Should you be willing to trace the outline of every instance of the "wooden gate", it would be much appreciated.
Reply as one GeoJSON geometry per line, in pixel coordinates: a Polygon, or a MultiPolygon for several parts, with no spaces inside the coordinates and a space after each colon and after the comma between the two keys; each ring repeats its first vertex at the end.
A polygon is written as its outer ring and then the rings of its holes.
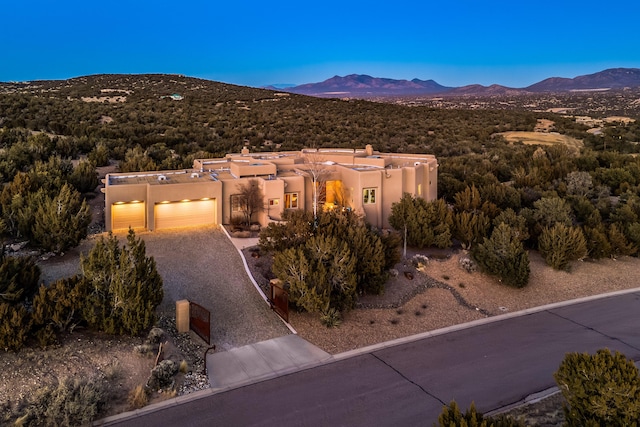
{"type": "Polygon", "coordinates": [[[271,308],[281,317],[282,317],[284,321],[288,323],[288,313],[289,309],[288,302],[289,295],[288,290],[283,287],[281,281],[278,279],[274,279],[270,281],[270,296],[269,300],[271,308]]]}
{"type": "Polygon", "coordinates": [[[208,344],[210,344],[210,312],[203,307],[193,302],[189,302],[190,314],[189,323],[189,327],[208,344]]]}

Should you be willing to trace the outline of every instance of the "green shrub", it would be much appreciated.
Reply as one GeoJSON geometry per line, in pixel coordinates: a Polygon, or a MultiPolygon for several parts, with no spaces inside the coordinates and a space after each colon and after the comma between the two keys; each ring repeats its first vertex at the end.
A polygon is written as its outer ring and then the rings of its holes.
{"type": "Polygon", "coordinates": [[[342,322],[342,320],[340,312],[334,308],[330,308],[322,312],[320,320],[322,324],[329,328],[333,328],[339,326],[342,322]]]}
{"type": "Polygon", "coordinates": [[[23,347],[30,335],[31,325],[31,318],[28,312],[22,304],[12,306],[6,303],[0,303],[0,349],[16,351],[23,347]]]}
{"type": "Polygon", "coordinates": [[[87,293],[86,283],[78,276],[59,280],[47,286],[41,285],[33,300],[32,316],[35,328],[48,327],[59,332],[71,330],[81,321],[81,312],[87,293]]]}
{"type": "Polygon", "coordinates": [[[127,334],[136,335],[151,327],[155,320],[155,310],[163,298],[163,283],[154,259],[146,256],[146,247],[144,241],[135,237],[135,233],[130,229],[127,238],[127,246],[120,247],[117,238],[110,234],[107,240],[102,236],[86,257],[81,256],[82,271],[88,287],[87,297],[83,309],[83,317],[90,326],[113,334],[127,334]]]}
{"type": "Polygon", "coordinates": [[[518,231],[504,223],[500,223],[494,230],[490,238],[484,238],[483,243],[476,245],[471,253],[482,270],[490,274],[498,276],[507,285],[519,288],[526,286],[528,282],[530,271],[530,266],[528,254],[524,248],[519,236],[518,231]]]}
{"type": "Polygon", "coordinates": [[[358,215],[349,211],[336,210],[319,213],[317,223],[313,224],[313,217],[307,214],[287,214],[288,222],[280,224],[271,224],[260,234],[260,245],[262,250],[274,252],[273,273],[290,288],[290,302],[307,311],[316,312],[334,308],[340,311],[354,307],[357,295],[368,293],[380,294],[383,290],[389,264],[398,259],[398,239],[391,237],[383,238],[358,215]]]}
{"type": "Polygon", "coordinates": [[[524,427],[524,424],[519,421],[513,419],[505,416],[491,417],[486,417],[481,413],[477,412],[474,402],[472,402],[469,409],[463,414],[460,410],[456,402],[452,401],[448,406],[444,406],[442,411],[438,418],[438,424],[433,424],[442,427],[524,427]]]}
{"type": "Polygon", "coordinates": [[[0,257],[0,302],[6,302],[11,304],[18,303],[31,299],[37,290],[38,283],[41,272],[33,257],[10,257],[3,254],[0,257]]]}
{"type": "Polygon", "coordinates": [[[587,244],[583,233],[581,229],[568,226],[559,222],[551,227],[544,227],[539,238],[538,248],[546,263],[555,269],[568,270],[570,261],[581,259],[587,255],[587,244]]]}
{"type": "Polygon", "coordinates": [[[604,426],[635,426],[640,418],[640,380],[637,369],[632,360],[627,359],[624,355],[618,352],[612,353],[607,349],[600,349],[593,355],[586,353],[570,353],[565,356],[554,376],[565,400],[563,407],[567,426],[574,427],[589,425],[604,426]]]}

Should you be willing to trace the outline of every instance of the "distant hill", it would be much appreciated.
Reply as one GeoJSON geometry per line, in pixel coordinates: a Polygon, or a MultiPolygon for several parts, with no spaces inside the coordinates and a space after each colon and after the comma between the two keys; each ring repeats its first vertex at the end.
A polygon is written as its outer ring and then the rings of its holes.
{"type": "Polygon", "coordinates": [[[605,70],[597,73],[570,78],[552,77],[527,87],[526,90],[532,92],[560,92],[584,90],[619,89],[627,87],[640,87],[640,69],[636,68],[616,68],[605,70]]]}
{"type": "Polygon", "coordinates": [[[447,87],[439,84],[433,80],[399,80],[387,78],[378,78],[367,75],[352,74],[342,77],[337,75],[320,83],[310,83],[283,89],[289,92],[319,97],[343,97],[366,98],[402,96],[437,95],[450,96],[478,96],[511,95],[546,92],[562,92],[596,90],[602,90],[640,87],[640,68],[615,68],[588,75],[571,78],[552,77],[524,88],[512,88],[496,84],[489,86],[484,86],[476,84],[459,87],[447,87]]]}
{"type": "Polygon", "coordinates": [[[406,80],[398,80],[386,78],[377,78],[366,75],[351,74],[343,77],[335,76],[323,82],[306,84],[286,89],[287,91],[300,94],[325,97],[341,97],[339,96],[356,97],[396,96],[409,95],[434,94],[452,89],[441,85],[432,80],[423,80],[415,79],[410,81],[406,80]]]}

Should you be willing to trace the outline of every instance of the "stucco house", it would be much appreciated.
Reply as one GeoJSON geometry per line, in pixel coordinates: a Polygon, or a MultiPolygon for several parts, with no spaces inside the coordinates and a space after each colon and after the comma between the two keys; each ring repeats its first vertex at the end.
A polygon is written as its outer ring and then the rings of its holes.
{"type": "Polygon", "coordinates": [[[319,200],[319,208],[329,209],[338,206],[352,209],[363,214],[372,225],[382,228],[389,227],[388,221],[392,203],[399,201],[404,192],[429,200],[437,199],[437,161],[434,155],[381,153],[374,151],[369,144],[365,149],[308,149],[292,152],[250,153],[248,149],[216,159],[195,159],[193,169],[131,173],[111,173],[104,178],[106,230],[137,228],[152,230],[188,226],[222,224],[229,224],[235,215],[239,215],[237,199],[240,186],[256,178],[264,199],[264,209],[253,218],[262,225],[281,219],[284,211],[290,209],[313,210],[314,200],[319,200]],[[314,186],[322,197],[314,197],[314,186]]]}

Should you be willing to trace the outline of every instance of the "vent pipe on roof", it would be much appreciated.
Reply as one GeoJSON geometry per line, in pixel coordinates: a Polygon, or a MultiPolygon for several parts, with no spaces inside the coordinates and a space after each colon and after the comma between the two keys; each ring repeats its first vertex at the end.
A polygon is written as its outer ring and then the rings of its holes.
{"type": "Polygon", "coordinates": [[[159,180],[157,181],[166,181],[167,179],[168,178],[164,175],[159,175],[157,179],[159,180]]]}

